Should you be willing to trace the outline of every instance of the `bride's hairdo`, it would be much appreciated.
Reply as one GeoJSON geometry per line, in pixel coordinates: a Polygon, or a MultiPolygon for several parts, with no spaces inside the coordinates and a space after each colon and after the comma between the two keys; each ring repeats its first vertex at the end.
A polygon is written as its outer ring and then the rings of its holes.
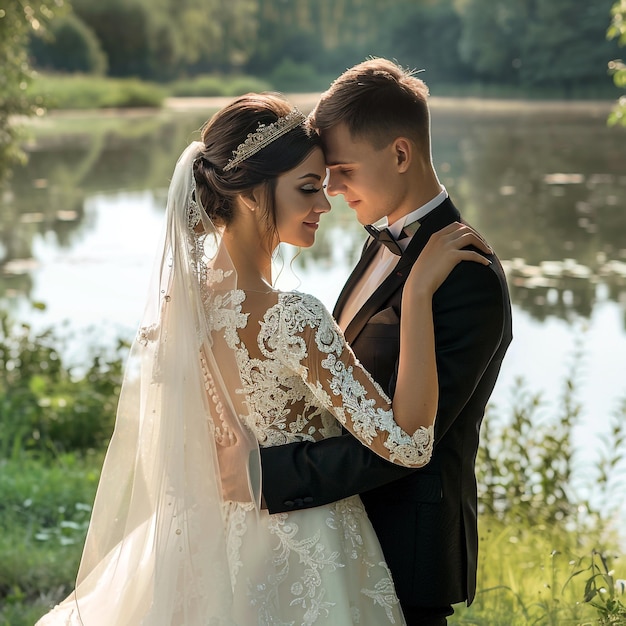
{"type": "Polygon", "coordinates": [[[266,216],[271,227],[274,223],[273,214],[275,181],[278,176],[294,168],[306,158],[313,148],[320,145],[319,137],[308,129],[303,115],[277,94],[264,93],[243,95],[217,113],[202,129],[204,148],[194,163],[194,173],[198,200],[210,219],[218,226],[228,225],[234,217],[234,200],[237,195],[263,183],[267,183],[266,216]]]}

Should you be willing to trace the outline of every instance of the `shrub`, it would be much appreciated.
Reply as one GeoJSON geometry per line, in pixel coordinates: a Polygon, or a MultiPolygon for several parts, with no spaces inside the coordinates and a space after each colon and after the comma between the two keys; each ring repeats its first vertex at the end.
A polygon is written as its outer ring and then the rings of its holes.
{"type": "Polygon", "coordinates": [[[278,90],[286,92],[311,92],[328,88],[328,81],[321,77],[313,66],[307,63],[297,63],[288,58],[282,61],[272,72],[269,77],[270,81],[278,90]]]}
{"type": "Polygon", "coordinates": [[[59,350],[61,341],[48,330],[34,334],[28,325],[14,326],[3,313],[0,317],[0,367],[5,373],[0,383],[0,458],[18,458],[24,450],[46,455],[63,450],[85,451],[105,446],[113,429],[122,374],[122,352],[126,353],[126,344],[120,342],[114,354],[107,357],[100,354],[93,355],[82,376],[74,377],[71,368],[62,363],[59,350]]]}

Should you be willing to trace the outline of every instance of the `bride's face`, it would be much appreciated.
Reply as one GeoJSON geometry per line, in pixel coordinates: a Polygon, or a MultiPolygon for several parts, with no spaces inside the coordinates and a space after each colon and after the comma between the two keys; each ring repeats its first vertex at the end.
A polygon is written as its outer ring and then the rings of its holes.
{"type": "Polygon", "coordinates": [[[280,176],[277,180],[275,191],[275,220],[276,228],[280,241],[301,247],[310,247],[314,242],[320,219],[322,214],[330,211],[330,205],[326,196],[323,183],[326,177],[325,161],[321,148],[315,148],[306,159],[293,169],[280,176]]]}

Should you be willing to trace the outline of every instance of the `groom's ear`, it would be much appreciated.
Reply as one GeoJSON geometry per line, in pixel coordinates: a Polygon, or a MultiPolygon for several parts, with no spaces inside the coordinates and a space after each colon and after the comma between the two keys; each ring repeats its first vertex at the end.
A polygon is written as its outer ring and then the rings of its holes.
{"type": "Polygon", "coordinates": [[[399,137],[394,140],[392,147],[397,169],[399,173],[403,173],[407,171],[409,167],[413,154],[413,146],[409,139],[403,137],[399,137]]]}

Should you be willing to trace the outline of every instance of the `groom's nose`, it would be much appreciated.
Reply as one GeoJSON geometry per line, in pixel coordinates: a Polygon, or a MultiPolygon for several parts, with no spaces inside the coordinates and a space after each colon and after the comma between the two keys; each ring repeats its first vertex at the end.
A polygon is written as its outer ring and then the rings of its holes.
{"type": "Polygon", "coordinates": [[[329,196],[335,196],[344,193],[345,187],[341,179],[342,179],[341,175],[337,172],[330,171],[328,176],[327,183],[326,191],[329,196]]]}

